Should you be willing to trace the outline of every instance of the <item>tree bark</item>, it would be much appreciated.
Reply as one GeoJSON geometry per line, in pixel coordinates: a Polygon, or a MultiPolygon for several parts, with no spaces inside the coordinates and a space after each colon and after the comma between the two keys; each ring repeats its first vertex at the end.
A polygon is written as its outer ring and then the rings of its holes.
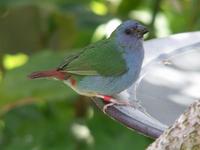
{"type": "Polygon", "coordinates": [[[146,149],[149,150],[200,150],[200,101],[197,101],[190,106],[187,111],[180,116],[171,127],[170,127],[153,143],[146,149]]]}

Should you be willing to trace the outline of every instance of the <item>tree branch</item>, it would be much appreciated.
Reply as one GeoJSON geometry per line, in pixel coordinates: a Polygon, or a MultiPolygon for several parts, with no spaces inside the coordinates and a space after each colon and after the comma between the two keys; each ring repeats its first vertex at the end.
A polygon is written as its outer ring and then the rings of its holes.
{"type": "Polygon", "coordinates": [[[29,105],[35,103],[37,100],[37,102],[40,101],[44,101],[41,99],[31,97],[27,97],[27,98],[17,100],[14,102],[9,103],[4,105],[5,106],[0,107],[0,117],[8,112],[13,109],[17,107],[23,106],[25,105],[29,105]]]}

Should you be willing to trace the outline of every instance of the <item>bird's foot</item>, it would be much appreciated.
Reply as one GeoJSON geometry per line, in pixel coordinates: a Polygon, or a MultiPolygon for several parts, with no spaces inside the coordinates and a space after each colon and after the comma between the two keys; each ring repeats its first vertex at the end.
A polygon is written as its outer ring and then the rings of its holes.
{"type": "Polygon", "coordinates": [[[95,96],[104,100],[103,101],[108,103],[109,104],[105,104],[103,108],[103,112],[106,113],[107,108],[114,105],[127,106],[135,107],[134,106],[134,105],[128,101],[123,100],[119,100],[114,98],[110,96],[100,95],[95,96]]]}

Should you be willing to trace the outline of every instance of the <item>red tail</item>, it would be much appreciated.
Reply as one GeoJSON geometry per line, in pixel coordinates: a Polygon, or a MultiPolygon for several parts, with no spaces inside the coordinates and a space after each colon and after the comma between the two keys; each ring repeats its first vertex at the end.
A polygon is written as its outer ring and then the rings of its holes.
{"type": "Polygon", "coordinates": [[[31,74],[27,76],[31,79],[40,78],[50,77],[54,77],[58,79],[63,80],[66,78],[67,78],[65,74],[66,73],[61,72],[57,70],[49,70],[45,71],[42,71],[34,72],[31,74]]]}

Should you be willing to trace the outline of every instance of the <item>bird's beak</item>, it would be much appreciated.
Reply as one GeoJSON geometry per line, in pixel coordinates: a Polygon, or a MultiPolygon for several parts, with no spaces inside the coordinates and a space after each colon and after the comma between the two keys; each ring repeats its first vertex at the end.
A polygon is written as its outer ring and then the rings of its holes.
{"type": "Polygon", "coordinates": [[[149,32],[149,30],[145,27],[143,31],[142,30],[143,35],[149,32]]]}
{"type": "Polygon", "coordinates": [[[149,31],[145,26],[141,25],[140,24],[137,28],[137,30],[141,32],[143,35],[149,32],[149,31]]]}

